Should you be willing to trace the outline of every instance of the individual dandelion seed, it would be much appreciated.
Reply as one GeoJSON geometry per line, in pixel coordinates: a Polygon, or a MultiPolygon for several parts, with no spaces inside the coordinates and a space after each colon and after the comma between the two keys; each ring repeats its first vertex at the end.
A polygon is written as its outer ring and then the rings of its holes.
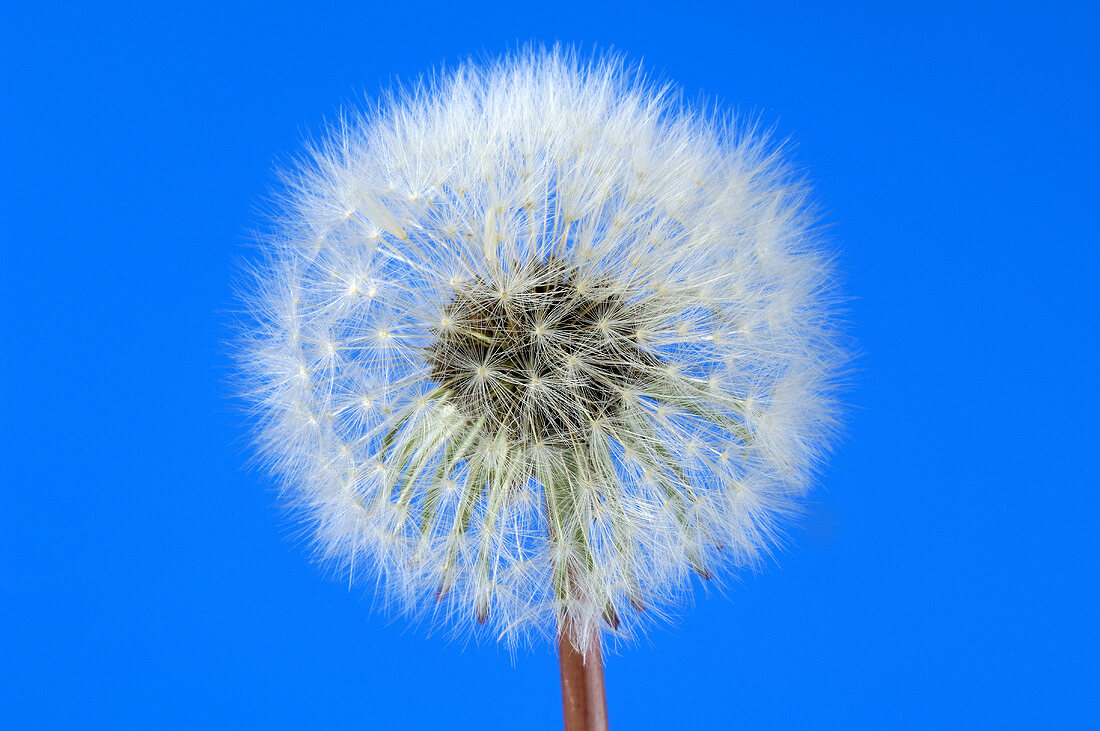
{"type": "Polygon", "coordinates": [[[281,214],[246,294],[249,316],[243,326],[242,366],[263,452],[313,529],[319,556],[357,578],[372,580],[404,611],[490,632],[508,644],[539,635],[559,638],[567,727],[607,724],[602,705],[601,637],[631,637],[648,615],[661,614],[690,588],[690,579],[760,562],[805,488],[834,428],[834,383],[842,359],[834,324],[831,267],[819,250],[804,190],[765,139],[747,127],[678,108],[673,95],[608,59],[582,64],[569,52],[525,52],[487,67],[471,64],[333,125],[288,178],[281,214]]]}

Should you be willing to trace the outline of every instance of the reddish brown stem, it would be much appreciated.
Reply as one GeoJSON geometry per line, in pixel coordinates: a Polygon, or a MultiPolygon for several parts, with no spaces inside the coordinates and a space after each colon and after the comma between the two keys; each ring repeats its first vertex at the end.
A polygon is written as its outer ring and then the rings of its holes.
{"type": "Polygon", "coordinates": [[[602,657],[598,635],[590,639],[586,653],[582,653],[573,644],[565,631],[559,634],[559,656],[564,725],[565,731],[607,731],[608,726],[602,657]]]}

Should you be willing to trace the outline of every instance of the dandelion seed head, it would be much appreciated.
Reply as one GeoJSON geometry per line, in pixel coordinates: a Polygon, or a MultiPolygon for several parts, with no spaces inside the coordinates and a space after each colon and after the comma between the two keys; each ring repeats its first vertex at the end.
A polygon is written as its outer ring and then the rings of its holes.
{"type": "Polygon", "coordinates": [[[790,175],[773,146],[750,126],[681,109],[675,97],[610,58],[583,63],[566,51],[525,52],[491,65],[468,64],[414,91],[393,94],[369,113],[343,117],[287,176],[281,216],[265,243],[266,256],[246,294],[250,314],[242,328],[241,362],[262,452],[311,527],[321,559],[379,587],[383,597],[412,615],[476,629],[511,643],[567,629],[578,639],[597,629],[626,639],[650,617],[662,617],[689,588],[692,574],[707,580],[735,568],[757,566],[771,550],[830,443],[835,426],[835,382],[843,357],[834,323],[835,292],[829,259],[821,253],[805,187],[790,175]]]}

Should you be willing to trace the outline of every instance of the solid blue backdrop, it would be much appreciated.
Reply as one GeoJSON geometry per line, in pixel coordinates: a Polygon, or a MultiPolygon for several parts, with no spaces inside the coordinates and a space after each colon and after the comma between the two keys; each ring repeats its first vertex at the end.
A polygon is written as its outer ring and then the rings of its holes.
{"type": "Polygon", "coordinates": [[[449,642],[376,610],[369,591],[331,581],[309,562],[264,473],[246,470],[247,434],[228,387],[226,312],[234,306],[230,277],[274,181],[273,168],[344,104],[469,54],[495,55],[528,41],[614,48],[681,86],[689,98],[757,114],[798,143],[793,155],[816,183],[851,295],[851,330],[861,348],[844,442],[828,466],[790,549],[762,574],[740,576],[725,597],[700,590],[681,618],[607,660],[611,721],[617,729],[821,726],[1053,725],[1095,723],[1097,535],[1097,69],[1095,6],[1052,3],[743,7],[676,2],[665,5],[312,3],[296,7],[218,3],[11,6],[0,32],[0,305],[3,309],[0,555],[0,727],[135,727],[557,728],[560,716],[555,656],[543,646],[512,659],[504,649],[449,642]]]}

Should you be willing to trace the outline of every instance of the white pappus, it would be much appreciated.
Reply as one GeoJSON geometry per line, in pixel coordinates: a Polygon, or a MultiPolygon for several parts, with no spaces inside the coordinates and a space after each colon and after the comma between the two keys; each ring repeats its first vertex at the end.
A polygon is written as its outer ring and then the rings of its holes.
{"type": "Polygon", "coordinates": [[[805,192],[768,140],[748,126],[691,111],[613,58],[581,63],[569,52],[524,52],[491,65],[469,64],[333,125],[286,178],[278,220],[262,241],[265,253],[246,286],[239,349],[243,389],[252,407],[264,461],[281,477],[288,500],[305,517],[322,560],[378,585],[383,597],[416,617],[431,616],[491,632],[508,643],[565,628],[579,648],[597,631],[628,638],[646,616],[659,615],[690,588],[691,577],[758,563],[797,504],[835,429],[835,380],[843,358],[835,324],[836,292],[805,192]]]}

